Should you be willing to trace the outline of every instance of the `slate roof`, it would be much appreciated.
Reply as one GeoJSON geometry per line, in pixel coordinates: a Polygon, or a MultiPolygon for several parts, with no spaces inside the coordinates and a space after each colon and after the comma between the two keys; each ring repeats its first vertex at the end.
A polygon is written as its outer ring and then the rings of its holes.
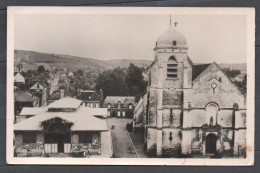
{"type": "Polygon", "coordinates": [[[195,80],[208,66],[212,64],[200,64],[198,65],[193,65],[192,72],[192,80],[195,80]]]}
{"type": "Polygon", "coordinates": [[[128,104],[132,103],[134,106],[135,102],[135,97],[133,96],[107,96],[105,100],[103,105],[104,105],[105,108],[108,103],[112,104],[111,105],[111,107],[117,106],[115,105],[119,102],[121,102],[121,105],[122,103],[124,107],[128,106],[128,104]]]}
{"type": "MultiPolygon", "coordinates": [[[[48,100],[57,100],[61,99],[61,91],[59,90],[57,90],[53,92],[48,98],[48,100]]],[[[64,90],[64,97],[68,96],[73,97],[73,93],[71,93],[67,90],[64,90]]]]}
{"type": "Polygon", "coordinates": [[[96,91],[92,90],[82,90],[84,91],[80,91],[80,96],[79,96],[81,100],[88,101],[100,101],[101,99],[100,95],[98,95],[96,91]]]}
{"type": "Polygon", "coordinates": [[[22,91],[18,91],[14,93],[15,101],[20,102],[32,102],[37,99],[39,98],[35,96],[34,96],[31,94],[27,92],[22,91]]]}
{"type": "Polygon", "coordinates": [[[59,100],[61,97],[61,92],[58,90],[54,91],[48,98],[48,100],[59,100]]]}

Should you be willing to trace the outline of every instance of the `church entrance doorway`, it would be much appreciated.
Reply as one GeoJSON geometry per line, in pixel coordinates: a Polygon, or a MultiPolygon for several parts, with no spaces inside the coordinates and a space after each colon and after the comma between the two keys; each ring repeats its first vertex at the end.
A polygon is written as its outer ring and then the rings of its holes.
{"type": "Polygon", "coordinates": [[[216,147],[217,137],[216,135],[211,133],[212,134],[207,135],[206,140],[206,153],[215,154],[216,152],[216,147]]]}

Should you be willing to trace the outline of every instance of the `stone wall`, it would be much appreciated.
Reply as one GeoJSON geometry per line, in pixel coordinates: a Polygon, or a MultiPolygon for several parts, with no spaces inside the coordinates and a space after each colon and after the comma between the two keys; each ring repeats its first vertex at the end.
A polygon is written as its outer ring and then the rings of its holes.
{"type": "MultiPolygon", "coordinates": [[[[92,143],[79,143],[79,132],[73,132],[71,136],[71,139],[72,153],[78,153],[87,152],[87,151],[91,154],[101,154],[101,142],[100,133],[96,132],[93,132],[92,135],[92,143]]],[[[80,133],[82,133],[81,131],[80,133]]]]}
{"type": "Polygon", "coordinates": [[[181,147],[182,133],[180,129],[166,128],[165,128],[161,131],[163,131],[162,138],[162,144],[163,142],[162,151],[162,155],[167,157],[168,156],[180,156],[181,154],[181,147]]]}
{"type": "MultiPolygon", "coordinates": [[[[36,143],[24,143],[23,138],[23,137],[25,134],[24,132],[15,132],[15,148],[14,150],[15,156],[20,157],[30,157],[34,156],[34,157],[38,156],[38,157],[43,155],[44,153],[44,138],[42,133],[40,132],[29,132],[31,133],[35,133],[36,135],[36,143]]],[[[28,135],[29,135],[28,131],[26,134],[28,135]]]]}
{"type": "Polygon", "coordinates": [[[213,64],[206,69],[198,78],[193,81],[193,92],[191,96],[192,97],[191,102],[193,108],[205,108],[208,103],[213,102],[217,103],[220,109],[225,108],[233,108],[234,103],[238,103],[239,109],[245,109],[245,100],[244,96],[238,88],[221,70],[214,62],[213,64]],[[212,84],[212,83],[216,83],[216,87],[213,91],[212,84]]]}

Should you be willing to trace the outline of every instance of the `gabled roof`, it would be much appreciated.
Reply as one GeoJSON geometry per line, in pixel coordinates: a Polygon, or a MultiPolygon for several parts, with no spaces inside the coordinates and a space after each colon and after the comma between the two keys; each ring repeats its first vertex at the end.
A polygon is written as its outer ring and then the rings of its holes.
{"type": "Polygon", "coordinates": [[[104,102],[104,105],[108,104],[109,102],[112,106],[118,103],[119,101],[125,105],[123,106],[126,106],[131,103],[131,104],[135,104],[135,97],[133,96],[107,96],[104,102]]]}
{"type": "Polygon", "coordinates": [[[86,101],[100,101],[101,99],[100,95],[98,95],[96,91],[92,90],[82,90],[84,91],[80,91],[80,99],[86,101]]]}
{"type": "Polygon", "coordinates": [[[20,102],[32,102],[37,99],[39,98],[35,96],[34,96],[31,94],[27,92],[22,91],[18,91],[14,93],[15,99],[15,101],[20,102]]]}
{"type": "Polygon", "coordinates": [[[14,82],[18,82],[25,83],[25,78],[18,72],[14,77],[14,82]]]}
{"type": "Polygon", "coordinates": [[[46,85],[42,83],[38,82],[36,82],[35,85],[34,85],[29,89],[33,90],[37,90],[38,89],[42,90],[42,89],[46,88],[46,85]]]}
{"type": "Polygon", "coordinates": [[[61,97],[61,91],[57,90],[53,92],[48,98],[48,100],[59,100],[61,97]]]}
{"type": "Polygon", "coordinates": [[[198,76],[197,76],[192,80],[194,81],[201,75],[205,72],[203,71],[206,71],[206,69],[213,65],[216,65],[219,70],[224,74],[233,85],[235,85],[235,86],[239,91],[240,93],[244,95],[243,90],[242,92],[241,88],[239,88],[237,84],[233,82],[230,78],[221,68],[216,62],[212,62],[214,63],[208,64],[209,65],[205,68],[204,66],[205,69],[198,74],[198,76]]]}
{"type": "Polygon", "coordinates": [[[59,118],[68,121],[72,123],[71,131],[107,131],[108,129],[106,122],[106,121],[95,117],[83,111],[77,110],[79,111],[71,112],[47,112],[36,115],[27,119],[25,119],[15,124],[14,125],[14,130],[17,131],[39,131],[43,130],[42,123],[42,122],[55,118],[59,118]]]}
{"type": "Polygon", "coordinates": [[[197,65],[193,65],[192,72],[192,81],[196,79],[205,69],[211,65],[212,64],[201,64],[197,65]]]}
{"type": "Polygon", "coordinates": [[[55,101],[46,107],[51,108],[70,108],[75,109],[79,108],[80,104],[81,106],[82,101],[74,98],[69,97],[65,97],[59,100],[55,101]]]}
{"type": "Polygon", "coordinates": [[[36,115],[47,111],[47,108],[45,107],[23,107],[23,108],[20,114],[21,116],[32,115],[36,115]]]}

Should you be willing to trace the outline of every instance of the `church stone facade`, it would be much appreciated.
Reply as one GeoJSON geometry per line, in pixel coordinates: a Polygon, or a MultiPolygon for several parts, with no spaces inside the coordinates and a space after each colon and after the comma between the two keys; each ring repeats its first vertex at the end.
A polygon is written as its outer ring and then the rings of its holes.
{"type": "Polygon", "coordinates": [[[142,116],[142,123],[145,130],[145,143],[148,154],[159,157],[246,157],[246,97],[215,62],[210,64],[194,65],[188,55],[188,48],[185,37],[180,33],[176,31],[174,27],[170,26],[168,30],[159,37],[154,48],[154,61],[149,69],[149,80],[147,93],[142,100],[144,106],[140,106],[143,110],[140,115],[135,115],[136,118],[142,116]]]}

